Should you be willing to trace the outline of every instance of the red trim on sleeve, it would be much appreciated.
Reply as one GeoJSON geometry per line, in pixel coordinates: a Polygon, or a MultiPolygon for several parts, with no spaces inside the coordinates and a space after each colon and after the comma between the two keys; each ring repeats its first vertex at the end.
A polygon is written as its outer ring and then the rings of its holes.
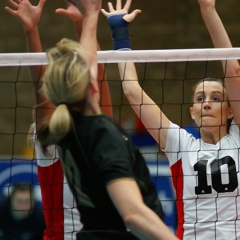
{"type": "Polygon", "coordinates": [[[179,239],[183,239],[184,229],[183,230],[184,219],[183,200],[183,180],[184,182],[182,166],[182,161],[181,159],[171,166],[172,178],[173,183],[176,193],[176,203],[178,219],[178,223],[177,234],[176,234],[179,239]]]}
{"type": "Polygon", "coordinates": [[[60,159],[51,165],[44,167],[38,166],[38,177],[40,185],[42,196],[42,202],[45,219],[46,224],[46,228],[44,232],[44,236],[43,240],[64,240],[64,220],[63,197],[63,172],[60,159]]]}

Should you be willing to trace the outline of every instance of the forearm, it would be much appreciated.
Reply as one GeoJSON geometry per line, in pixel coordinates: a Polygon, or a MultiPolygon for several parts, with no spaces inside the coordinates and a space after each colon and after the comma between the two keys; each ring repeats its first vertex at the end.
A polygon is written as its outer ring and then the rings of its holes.
{"type": "MultiPolygon", "coordinates": [[[[202,16],[211,37],[213,43],[216,48],[232,48],[232,45],[227,33],[220,18],[219,17],[217,12],[214,6],[209,6],[209,4],[200,5],[201,9],[202,16]]],[[[225,82],[227,89],[228,98],[231,106],[234,113],[234,117],[235,121],[239,123],[240,116],[239,111],[239,95],[240,77],[239,79],[240,74],[239,63],[237,59],[231,60],[222,60],[223,71],[225,76],[225,82]]]]}
{"type": "Polygon", "coordinates": [[[119,72],[121,80],[134,80],[138,81],[138,77],[135,65],[135,63],[131,62],[119,62],[118,65],[119,72]]]}
{"type": "Polygon", "coordinates": [[[233,46],[232,45],[229,38],[227,33],[221,20],[217,12],[215,7],[210,5],[200,5],[201,13],[205,24],[207,28],[215,48],[230,48],[233,46]]]}
{"type": "Polygon", "coordinates": [[[82,22],[83,20],[82,19],[78,21],[74,21],[73,23],[76,35],[78,40],[80,39],[82,32],[82,22]]]}
{"type": "MultiPolygon", "coordinates": [[[[208,5],[201,5],[201,13],[205,24],[207,28],[215,48],[232,48],[232,45],[227,33],[221,20],[214,6],[208,5]]],[[[237,60],[231,60],[225,61],[227,60],[222,60],[222,64],[224,73],[225,75],[230,77],[238,75],[238,68],[239,68],[237,60]]]]}
{"type": "Polygon", "coordinates": [[[127,228],[136,236],[140,239],[145,240],[175,240],[177,239],[174,235],[162,221],[157,214],[144,204],[142,195],[138,186],[134,179],[129,179],[126,178],[122,179],[117,179],[114,181],[112,181],[108,184],[107,189],[112,200],[123,220],[127,228]]]}
{"type": "MultiPolygon", "coordinates": [[[[48,101],[46,99],[41,92],[42,83],[41,79],[46,67],[47,66],[41,65],[37,66],[30,66],[30,72],[35,92],[35,103],[38,107],[35,109],[35,113],[34,120],[36,122],[37,130],[39,124],[42,120],[44,116],[48,116],[52,114],[54,106],[48,101]]],[[[42,48],[38,27],[37,27],[25,32],[28,52],[36,52],[34,53],[42,52],[42,48]]]]}
{"type": "MultiPolygon", "coordinates": [[[[98,83],[101,94],[100,103],[101,111],[105,114],[112,117],[113,116],[112,109],[112,105],[110,93],[106,76],[105,71],[105,67],[103,63],[99,64],[98,65],[98,83]]],[[[78,15],[78,18],[75,20],[73,20],[73,23],[76,34],[78,40],[80,40],[82,33],[83,27],[82,29],[83,21],[83,17],[82,15],[78,15]]],[[[100,48],[100,47],[98,43],[96,47],[99,52],[100,48]]]]}
{"type": "Polygon", "coordinates": [[[169,229],[157,215],[151,210],[144,205],[142,206],[140,211],[136,214],[132,214],[132,215],[124,219],[127,227],[132,233],[142,240],[173,240],[177,240],[177,238],[169,229]]]}
{"type": "Polygon", "coordinates": [[[94,56],[96,55],[97,47],[97,39],[96,41],[97,35],[97,29],[98,17],[98,13],[95,13],[84,18],[82,26],[82,32],[80,40],[80,44],[84,47],[84,49],[90,53],[94,54],[94,56]]]}
{"type": "Polygon", "coordinates": [[[41,44],[40,37],[38,29],[38,27],[37,26],[32,29],[27,31],[25,29],[25,34],[27,42],[27,48],[29,52],[42,52],[42,48],[41,44]]]}
{"type": "Polygon", "coordinates": [[[163,147],[165,146],[165,142],[166,130],[169,126],[170,122],[166,116],[150,97],[143,90],[139,84],[138,81],[136,70],[134,63],[129,62],[127,63],[118,63],[119,68],[119,72],[121,77],[123,90],[125,95],[134,111],[138,117],[139,117],[146,128],[156,141],[158,143],[163,147]],[[161,140],[159,137],[159,131],[161,131],[161,136],[161,140]],[[148,116],[155,116],[157,117],[151,118],[148,116]]]}
{"type": "Polygon", "coordinates": [[[80,39],[80,44],[83,48],[85,50],[80,52],[82,53],[80,53],[85,60],[89,67],[91,78],[92,81],[97,82],[97,38],[96,40],[97,34],[97,30],[98,14],[97,12],[93,12],[93,13],[86,16],[83,21],[81,38],[80,39]]]}
{"type": "MultiPolygon", "coordinates": [[[[28,53],[29,52],[37,53],[42,52],[42,47],[40,39],[39,32],[37,27],[36,27],[30,31],[25,31],[27,46],[28,53]]],[[[45,69],[45,67],[44,65],[40,65],[38,66],[30,66],[31,78],[34,84],[35,82],[36,86],[36,90],[38,91],[40,89],[41,85],[41,84],[40,80],[45,69]]]]}
{"type": "Polygon", "coordinates": [[[101,111],[105,114],[111,117],[113,117],[112,104],[110,92],[108,83],[107,78],[105,72],[105,68],[104,64],[100,63],[99,65],[98,63],[98,81],[100,92],[100,103],[101,111]]]}
{"type": "Polygon", "coordinates": [[[118,63],[119,72],[121,81],[122,81],[122,87],[125,95],[128,99],[131,104],[136,104],[140,106],[142,103],[143,105],[143,91],[140,86],[138,82],[138,78],[135,66],[136,65],[132,62],[127,62],[123,63],[122,62],[118,63]]]}

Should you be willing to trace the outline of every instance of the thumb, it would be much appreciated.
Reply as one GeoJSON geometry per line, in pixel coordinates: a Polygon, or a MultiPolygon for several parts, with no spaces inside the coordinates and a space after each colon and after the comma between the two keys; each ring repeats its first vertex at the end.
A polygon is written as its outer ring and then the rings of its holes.
{"type": "Polygon", "coordinates": [[[68,15],[66,10],[62,8],[59,8],[55,10],[56,15],[57,14],[60,14],[65,16],[69,16],[68,15]]]}
{"type": "Polygon", "coordinates": [[[140,14],[142,11],[138,9],[135,10],[131,13],[130,14],[126,14],[123,18],[124,20],[128,22],[132,22],[138,14],[140,14]]]}

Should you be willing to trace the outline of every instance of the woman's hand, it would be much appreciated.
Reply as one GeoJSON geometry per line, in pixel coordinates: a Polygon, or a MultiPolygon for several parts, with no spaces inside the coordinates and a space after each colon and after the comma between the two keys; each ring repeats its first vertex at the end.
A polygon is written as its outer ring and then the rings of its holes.
{"type": "Polygon", "coordinates": [[[39,2],[37,6],[33,6],[29,1],[30,0],[8,0],[8,1],[11,6],[11,8],[9,7],[5,7],[5,10],[18,19],[21,23],[26,31],[30,31],[37,26],[40,20],[42,12],[43,7],[46,1],[47,0],[39,0],[39,2]]]}
{"type": "Polygon", "coordinates": [[[103,9],[101,9],[101,13],[102,12],[104,16],[109,17],[110,15],[121,14],[126,14],[123,17],[123,19],[127,22],[131,23],[140,12],[141,14],[141,10],[137,9],[130,13],[130,14],[128,13],[131,5],[132,0],[127,0],[123,8],[122,7],[122,2],[121,0],[117,0],[116,4],[116,8],[115,10],[111,2],[108,2],[109,12],[103,9]]]}

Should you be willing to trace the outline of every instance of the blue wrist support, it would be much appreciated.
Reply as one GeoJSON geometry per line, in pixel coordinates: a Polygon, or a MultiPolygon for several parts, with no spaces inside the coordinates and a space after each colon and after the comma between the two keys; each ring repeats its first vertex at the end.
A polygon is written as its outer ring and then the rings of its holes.
{"type": "Polygon", "coordinates": [[[112,36],[114,43],[114,49],[117,50],[131,50],[131,47],[129,34],[128,29],[129,23],[124,20],[123,17],[126,14],[119,14],[117,15],[110,15],[108,18],[108,23],[112,31],[112,36]]]}

